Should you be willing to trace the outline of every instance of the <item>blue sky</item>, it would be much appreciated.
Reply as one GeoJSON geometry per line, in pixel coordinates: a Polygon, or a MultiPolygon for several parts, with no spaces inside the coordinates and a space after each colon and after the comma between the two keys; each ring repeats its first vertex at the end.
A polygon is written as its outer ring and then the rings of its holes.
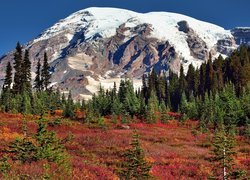
{"type": "Polygon", "coordinates": [[[183,14],[219,25],[227,29],[237,26],[250,26],[250,0],[174,0],[44,0],[40,1],[32,0],[1,0],[0,5],[0,56],[10,50],[14,48],[17,41],[24,43],[34,38],[41,33],[41,32],[55,23],[59,20],[66,17],[75,11],[94,6],[97,7],[117,7],[132,10],[139,12],[162,11],[174,12],[183,14]]]}

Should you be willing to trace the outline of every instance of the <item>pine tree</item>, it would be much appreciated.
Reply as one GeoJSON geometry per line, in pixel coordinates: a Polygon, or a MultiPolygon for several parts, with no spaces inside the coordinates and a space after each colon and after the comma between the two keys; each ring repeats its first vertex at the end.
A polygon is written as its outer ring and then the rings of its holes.
{"type": "Polygon", "coordinates": [[[213,72],[214,74],[213,69],[212,63],[211,56],[206,65],[205,76],[205,89],[208,94],[208,95],[210,99],[211,90],[213,89],[212,84],[213,86],[212,82],[213,78],[213,72]]]}
{"type": "Polygon", "coordinates": [[[23,114],[31,114],[32,111],[31,106],[31,102],[30,95],[29,93],[25,93],[25,91],[22,95],[22,99],[20,109],[19,113],[20,112],[23,114]]]}
{"type": "Polygon", "coordinates": [[[49,87],[51,75],[49,71],[50,67],[48,63],[47,53],[45,51],[44,55],[44,59],[43,66],[41,74],[41,78],[43,87],[45,90],[48,90],[48,85],[49,87]]]}
{"type": "Polygon", "coordinates": [[[204,63],[200,66],[199,81],[199,88],[198,92],[199,90],[199,95],[200,95],[203,102],[205,99],[205,70],[206,64],[204,63]]]}
{"type": "Polygon", "coordinates": [[[15,94],[19,94],[21,93],[22,83],[22,69],[21,69],[23,61],[22,56],[22,48],[19,42],[18,41],[16,48],[16,50],[14,54],[14,65],[15,73],[14,78],[13,91],[15,94]]]}
{"type": "Polygon", "coordinates": [[[157,88],[156,86],[157,93],[158,101],[162,101],[166,99],[166,96],[165,91],[166,93],[165,87],[166,81],[167,81],[165,76],[163,75],[159,75],[157,79],[157,88]]]}
{"type": "Polygon", "coordinates": [[[139,98],[140,106],[139,105],[138,115],[142,118],[145,116],[146,112],[146,106],[145,99],[144,99],[142,94],[139,98]]]}
{"type": "Polygon", "coordinates": [[[31,63],[29,59],[29,51],[27,50],[25,50],[25,53],[22,65],[21,66],[22,73],[21,77],[21,81],[22,85],[21,91],[27,93],[31,95],[32,91],[31,82],[31,63]]]}
{"type": "Polygon", "coordinates": [[[12,80],[12,67],[9,61],[6,68],[6,70],[4,82],[3,91],[8,90],[12,89],[11,88],[12,80]]]}
{"type": "Polygon", "coordinates": [[[72,98],[71,91],[70,91],[68,95],[68,98],[66,103],[65,106],[63,113],[64,116],[67,117],[73,117],[75,116],[74,109],[74,103],[72,98]]]}
{"type": "Polygon", "coordinates": [[[158,79],[157,74],[154,68],[153,68],[148,78],[148,87],[149,95],[150,95],[152,91],[157,92],[157,88],[158,84],[157,83],[158,79]]]}
{"type": "Polygon", "coordinates": [[[180,93],[182,94],[186,89],[187,83],[185,77],[183,66],[181,64],[180,72],[179,81],[179,85],[180,93]]]}
{"type": "Polygon", "coordinates": [[[157,98],[155,94],[155,92],[151,92],[151,93],[148,103],[146,116],[146,122],[149,123],[156,123],[157,120],[156,113],[159,109],[158,106],[158,102],[157,98]]]}
{"type": "Polygon", "coordinates": [[[125,96],[125,100],[123,104],[124,110],[125,111],[127,111],[131,116],[132,118],[136,113],[137,111],[138,113],[139,105],[139,100],[136,96],[136,94],[135,94],[133,85],[131,81],[127,80],[128,81],[125,81],[126,92],[125,96]]]}
{"type": "Polygon", "coordinates": [[[147,105],[149,97],[147,83],[146,79],[146,75],[144,74],[143,73],[142,80],[142,94],[145,99],[145,102],[147,105]]]}
{"type": "Polygon", "coordinates": [[[126,91],[126,85],[124,80],[121,80],[120,83],[118,94],[119,101],[122,103],[124,103],[126,98],[126,93],[127,89],[126,91]]]}
{"type": "Polygon", "coordinates": [[[34,82],[35,87],[34,85],[34,87],[37,91],[41,91],[42,90],[42,86],[41,73],[41,63],[39,58],[36,69],[36,76],[34,82]]]}
{"type": "Polygon", "coordinates": [[[240,55],[240,61],[242,66],[243,66],[247,65],[250,61],[249,60],[248,52],[247,51],[247,47],[243,45],[244,46],[241,46],[239,51],[240,55]]]}
{"type": "Polygon", "coordinates": [[[116,82],[114,82],[113,88],[111,94],[111,99],[113,103],[116,98],[117,100],[117,89],[116,82]]]}
{"type": "Polygon", "coordinates": [[[223,76],[223,72],[222,67],[223,69],[223,64],[224,60],[222,56],[221,55],[214,61],[213,65],[214,63],[214,67],[213,67],[217,77],[216,76],[217,80],[217,85],[216,85],[218,90],[221,91],[223,89],[224,85],[223,76]]]}
{"type": "Polygon", "coordinates": [[[87,107],[86,103],[84,98],[83,97],[81,104],[81,111],[85,111],[87,107]]]}
{"type": "Polygon", "coordinates": [[[234,146],[235,148],[235,141],[233,137],[228,135],[226,135],[225,131],[222,129],[215,134],[213,145],[213,150],[214,156],[213,160],[217,163],[215,165],[217,170],[218,167],[222,168],[219,171],[219,177],[222,177],[223,179],[224,180],[228,179],[230,177],[230,173],[232,173],[233,159],[234,154],[235,156],[234,146]]]}
{"type": "Polygon", "coordinates": [[[188,101],[189,99],[191,94],[195,93],[195,70],[193,65],[191,64],[190,63],[188,70],[186,78],[187,82],[187,91],[186,93],[188,101]]]}
{"type": "Polygon", "coordinates": [[[121,179],[149,179],[150,177],[149,170],[150,172],[151,167],[147,162],[145,159],[145,157],[143,149],[141,147],[139,140],[139,136],[138,134],[134,134],[133,137],[131,144],[130,143],[131,147],[125,154],[126,161],[125,162],[123,165],[124,170],[123,168],[121,175],[121,179]]]}
{"type": "Polygon", "coordinates": [[[1,96],[1,101],[2,107],[5,112],[9,112],[11,110],[12,102],[11,83],[12,85],[12,67],[9,61],[6,68],[6,71],[5,76],[4,83],[1,96]]]}
{"type": "Polygon", "coordinates": [[[160,119],[163,124],[166,124],[168,120],[170,120],[171,119],[169,115],[168,116],[168,111],[166,106],[163,100],[160,105],[160,112],[161,114],[160,119]]]}

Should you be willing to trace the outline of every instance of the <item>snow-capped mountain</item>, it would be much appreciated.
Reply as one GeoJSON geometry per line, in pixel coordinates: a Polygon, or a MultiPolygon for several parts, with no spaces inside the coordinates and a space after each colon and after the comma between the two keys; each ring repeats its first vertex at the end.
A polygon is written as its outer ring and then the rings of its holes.
{"type": "MultiPolygon", "coordinates": [[[[107,88],[113,85],[114,81],[119,82],[120,78],[128,77],[132,78],[136,87],[141,85],[140,78],[143,73],[150,71],[153,67],[158,71],[167,73],[170,67],[174,71],[178,72],[181,64],[183,64],[186,71],[188,66],[191,63],[197,67],[208,58],[210,52],[214,57],[220,54],[227,56],[236,46],[234,39],[230,31],[225,30],[221,27],[180,14],[163,12],[152,12],[144,14],[122,9],[110,8],[89,8],[77,12],[62,20],[46,30],[35,39],[27,43],[24,48],[29,49],[34,72],[38,59],[41,59],[45,50],[48,54],[53,73],[52,80],[52,85],[61,87],[62,91],[67,91],[71,89],[73,94],[88,97],[97,90],[100,84],[107,88]]],[[[4,67],[8,61],[14,58],[11,53],[0,59],[0,78],[3,78],[4,67]]]]}

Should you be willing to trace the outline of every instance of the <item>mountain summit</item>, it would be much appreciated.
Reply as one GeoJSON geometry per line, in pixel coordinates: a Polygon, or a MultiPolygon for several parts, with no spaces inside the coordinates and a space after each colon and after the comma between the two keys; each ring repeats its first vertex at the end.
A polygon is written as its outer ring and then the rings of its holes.
{"type": "MultiPolygon", "coordinates": [[[[89,98],[93,93],[97,92],[100,84],[106,88],[112,87],[113,82],[119,82],[121,78],[132,78],[136,88],[141,85],[141,76],[153,68],[158,72],[167,73],[170,67],[174,72],[178,72],[181,64],[183,64],[185,71],[190,63],[197,67],[208,58],[210,53],[214,58],[220,54],[227,56],[237,47],[233,36],[230,32],[216,25],[198,20],[184,15],[174,13],[162,12],[152,12],[144,14],[122,9],[112,8],[88,8],[74,13],[66,18],[61,20],[46,30],[35,39],[24,45],[24,49],[29,49],[33,70],[34,72],[38,60],[42,58],[44,52],[46,51],[50,60],[52,76],[52,81],[51,85],[58,87],[65,92],[71,89],[74,96],[89,98]]],[[[5,56],[0,61],[0,78],[4,78],[4,70],[8,61],[13,60],[13,51],[5,56]]]]}

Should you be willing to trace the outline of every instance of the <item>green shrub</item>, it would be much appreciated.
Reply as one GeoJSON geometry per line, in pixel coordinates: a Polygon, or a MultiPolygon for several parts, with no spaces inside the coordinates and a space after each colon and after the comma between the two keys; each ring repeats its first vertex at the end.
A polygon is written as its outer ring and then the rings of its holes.
{"type": "Polygon", "coordinates": [[[5,154],[0,160],[0,172],[3,174],[7,174],[11,168],[11,166],[8,161],[8,158],[5,154]]]}

